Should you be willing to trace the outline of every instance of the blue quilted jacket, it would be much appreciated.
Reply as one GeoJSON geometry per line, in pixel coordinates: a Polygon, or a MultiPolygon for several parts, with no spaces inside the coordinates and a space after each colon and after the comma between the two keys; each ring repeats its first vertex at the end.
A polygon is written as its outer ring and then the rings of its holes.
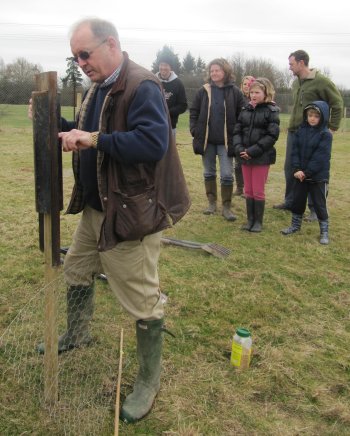
{"type": "Polygon", "coordinates": [[[329,107],[327,103],[323,101],[314,101],[304,108],[303,117],[303,123],[295,133],[292,150],[292,161],[293,175],[297,170],[302,170],[306,176],[306,180],[316,182],[329,181],[332,140],[332,135],[328,128],[329,114],[329,107]],[[307,122],[306,117],[306,110],[311,106],[318,108],[321,114],[321,119],[319,124],[315,127],[310,126],[307,122]]]}

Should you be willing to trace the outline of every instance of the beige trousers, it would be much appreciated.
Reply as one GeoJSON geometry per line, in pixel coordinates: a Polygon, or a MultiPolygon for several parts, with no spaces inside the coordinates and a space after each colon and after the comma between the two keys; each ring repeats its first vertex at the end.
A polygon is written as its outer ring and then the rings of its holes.
{"type": "Polygon", "coordinates": [[[104,218],[104,214],[89,207],[85,207],[80,221],[73,237],[72,243],[65,258],[64,267],[65,280],[69,286],[74,285],[90,286],[94,280],[94,276],[103,272],[107,277],[109,285],[122,306],[135,320],[153,320],[163,318],[164,314],[159,287],[158,264],[160,249],[161,232],[146,236],[142,240],[122,242],[112,249],[105,252],[98,252],[97,247],[102,223],[104,218]]]}

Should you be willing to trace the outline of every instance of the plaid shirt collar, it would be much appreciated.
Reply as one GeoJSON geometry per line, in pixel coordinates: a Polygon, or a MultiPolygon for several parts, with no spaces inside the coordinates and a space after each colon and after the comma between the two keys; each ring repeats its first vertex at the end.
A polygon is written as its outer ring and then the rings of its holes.
{"type": "Polygon", "coordinates": [[[116,81],[120,73],[123,63],[121,63],[121,64],[106,80],[100,84],[99,88],[102,89],[109,87],[112,84],[116,81]]]}

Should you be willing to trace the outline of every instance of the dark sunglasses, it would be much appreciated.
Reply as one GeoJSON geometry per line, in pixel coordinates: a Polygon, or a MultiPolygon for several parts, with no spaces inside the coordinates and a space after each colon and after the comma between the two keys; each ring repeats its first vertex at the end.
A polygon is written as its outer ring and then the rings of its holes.
{"type": "Polygon", "coordinates": [[[73,57],[73,61],[78,64],[80,59],[84,61],[88,60],[91,55],[93,52],[95,50],[107,41],[107,39],[105,39],[96,46],[93,50],[87,51],[81,51],[76,55],[73,57]]]}

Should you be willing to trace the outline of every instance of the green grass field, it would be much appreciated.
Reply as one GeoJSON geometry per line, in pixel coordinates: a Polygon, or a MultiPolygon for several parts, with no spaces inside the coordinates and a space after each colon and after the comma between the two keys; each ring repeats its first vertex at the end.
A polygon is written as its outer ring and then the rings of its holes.
{"type": "MultiPolygon", "coordinates": [[[[220,215],[206,216],[201,213],[206,204],[203,185],[201,159],[193,154],[188,129],[188,113],[180,118],[177,135],[178,148],[192,200],[191,210],[175,227],[165,232],[165,236],[202,242],[214,242],[230,249],[231,255],[222,260],[205,253],[167,246],[163,247],[159,267],[162,292],[167,295],[166,312],[167,327],[177,338],[165,337],[162,386],[151,414],[135,425],[120,424],[121,435],[350,435],[350,326],[349,147],[350,133],[343,129],[334,136],[329,197],[330,227],[330,246],[320,246],[319,241],[318,223],[304,223],[299,234],[285,238],[279,231],[290,223],[290,214],[272,209],[273,204],[282,200],[284,189],[283,169],[287,116],[282,114],[282,132],[277,145],[277,164],[271,167],[267,189],[266,209],[263,233],[254,235],[239,230],[245,219],[245,203],[243,198],[234,198],[233,209],[238,218],[236,222],[228,223],[220,215]],[[253,339],[253,355],[251,367],[240,374],[230,366],[230,347],[235,329],[241,326],[251,329],[253,339]]],[[[109,435],[113,434],[115,370],[118,364],[120,327],[124,329],[124,363],[122,379],[122,397],[130,391],[136,370],[134,324],[114,300],[106,283],[97,284],[96,310],[92,326],[94,346],[60,356],[60,412],[50,413],[42,404],[42,359],[35,355],[34,345],[43,335],[42,311],[44,280],[44,259],[37,247],[37,218],[35,210],[31,123],[26,120],[26,106],[0,106],[1,195],[0,200],[0,262],[1,266],[0,321],[0,384],[3,406],[0,411],[0,434],[7,435],[109,435]],[[87,391],[93,385],[94,392],[87,391]]],[[[69,245],[78,218],[61,214],[62,245],[69,245]]],[[[73,182],[69,155],[64,155],[64,202],[66,207],[73,182]]],[[[59,326],[64,329],[65,311],[64,284],[60,281],[59,326]]],[[[71,116],[71,108],[63,108],[63,115],[71,116]]]]}

